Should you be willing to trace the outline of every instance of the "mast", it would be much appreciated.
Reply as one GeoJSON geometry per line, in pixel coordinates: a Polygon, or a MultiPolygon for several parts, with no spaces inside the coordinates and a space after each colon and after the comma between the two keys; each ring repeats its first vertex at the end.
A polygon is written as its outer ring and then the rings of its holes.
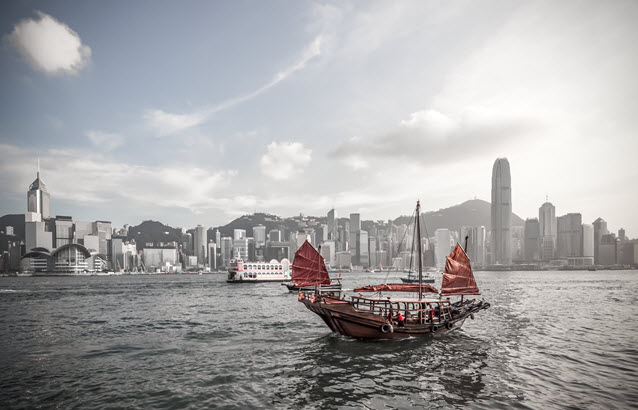
{"type": "Polygon", "coordinates": [[[416,216],[417,229],[418,245],[418,255],[419,261],[418,259],[419,279],[419,301],[422,297],[422,254],[421,256],[422,250],[421,240],[420,219],[420,200],[417,201],[416,216]]]}

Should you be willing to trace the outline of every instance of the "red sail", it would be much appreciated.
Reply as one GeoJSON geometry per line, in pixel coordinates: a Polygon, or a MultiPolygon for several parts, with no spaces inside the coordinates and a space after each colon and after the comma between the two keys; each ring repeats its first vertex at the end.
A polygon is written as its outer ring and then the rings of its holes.
{"type": "Polygon", "coordinates": [[[442,296],[457,295],[478,295],[480,293],[474,278],[469,259],[458,242],[456,246],[447,258],[443,277],[441,294],[442,296]]]}
{"type": "Polygon", "coordinates": [[[355,292],[379,292],[383,291],[394,292],[413,292],[418,293],[420,286],[422,293],[438,293],[438,290],[432,286],[428,284],[423,284],[419,286],[419,284],[413,283],[406,284],[404,283],[399,283],[395,284],[370,285],[354,289],[355,292]]]}
{"type": "Polygon", "coordinates": [[[297,286],[315,286],[330,285],[331,281],[326,267],[323,258],[308,241],[305,241],[295,254],[292,267],[292,282],[297,286]]]}

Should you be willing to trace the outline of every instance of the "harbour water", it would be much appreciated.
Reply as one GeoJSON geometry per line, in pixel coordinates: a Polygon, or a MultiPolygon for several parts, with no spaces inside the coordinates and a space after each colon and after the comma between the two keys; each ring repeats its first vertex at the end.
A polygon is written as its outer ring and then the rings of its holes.
{"type": "MultiPolygon", "coordinates": [[[[626,408],[638,406],[638,271],[600,271],[596,272],[476,272],[476,278],[484,297],[493,306],[465,323],[462,331],[432,339],[374,342],[351,340],[334,334],[280,284],[227,285],[224,274],[80,277],[0,277],[0,402],[4,408],[43,407],[212,408],[404,408],[408,407],[535,408],[626,408]]],[[[383,282],[385,273],[345,273],[344,287],[383,282]]]]}

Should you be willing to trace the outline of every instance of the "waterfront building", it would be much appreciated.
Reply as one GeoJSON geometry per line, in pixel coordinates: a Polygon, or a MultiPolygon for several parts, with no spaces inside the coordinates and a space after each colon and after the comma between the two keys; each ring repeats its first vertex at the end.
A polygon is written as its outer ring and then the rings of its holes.
{"type": "Polygon", "coordinates": [[[211,270],[216,270],[217,268],[217,263],[216,256],[217,254],[216,243],[211,241],[208,244],[208,265],[211,270]]]}
{"type": "Polygon", "coordinates": [[[207,260],[207,248],[206,231],[202,225],[196,225],[193,241],[194,250],[193,254],[197,257],[198,265],[204,265],[207,260]]]}
{"type": "Polygon", "coordinates": [[[242,239],[246,237],[246,230],[242,229],[234,229],[233,235],[233,240],[238,240],[242,239]]]}
{"type": "Polygon", "coordinates": [[[108,255],[108,243],[112,238],[112,225],[110,221],[97,221],[92,224],[93,228],[93,234],[97,236],[99,241],[98,246],[98,253],[104,255],[108,255]]]}
{"type": "Polygon", "coordinates": [[[540,246],[541,258],[543,261],[547,261],[551,260],[555,257],[557,237],[557,222],[555,214],[555,207],[549,202],[545,202],[539,209],[539,218],[540,234],[541,248],[540,246]]]}
{"type": "Polygon", "coordinates": [[[451,251],[452,247],[450,231],[447,229],[437,229],[435,232],[435,262],[437,267],[441,268],[445,266],[445,262],[447,257],[451,251]]]}
{"type": "Polygon", "coordinates": [[[621,247],[620,258],[621,256],[619,263],[625,265],[638,265],[638,240],[626,240],[618,245],[621,247]]]}
{"type": "Polygon", "coordinates": [[[369,266],[374,268],[378,267],[377,254],[377,241],[375,237],[369,237],[368,240],[369,262],[369,266]]]}
{"type": "Polygon", "coordinates": [[[571,213],[557,218],[557,255],[560,258],[575,257],[583,256],[582,243],[582,217],[580,213],[571,213]]]}
{"type": "Polygon", "coordinates": [[[83,246],[89,250],[89,252],[98,253],[99,253],[99,237],[96,235],[85,235],[83,239],[83,246]]]}
{"type": "Polygon", "coordinates": [[[297,232],[295,235],[295,241],[296,247],[295,252],[302,246],[305,241],[307,241],[312,245],[314,246],[312,235],[309,234],[305,232],[297,232]]]}
{"type": "MultiPolygon", "coordinates": [[[[76,274],[88,271],[95,271],[95,263],[89,264],[90,253],[84,246],[79,244],[69,243],[57,248],[52,254],[54,261],[54,266],[53,271],[60,273],[69,273],[76,274]]],[[[102,256],[101,260],[105,260],[106,258],[102,256]]],[[[93,260],[94,263],[95,258],[93,260]]]]}
{"type": "Polygon", "coordinates": [[[479,226],[473,227],[463,226],[461,229],[461,236],[460,240],[463,247],[465,247],[465,251],[473,266],[486,266],[486,246],[485,248],[486,240],[486,230],[484,226],[479,226]],[[467,247],[465,240],[467,235],[467,247]]]}
{"type": "Polygon", "coordinates": [[[167,263],[172,266],[178,264],[177,249],[173,248],[160,248],[152,247],[146,248],[146,246],[143,250],[143,262],[147,269],[152,269],[159,268],[167,265],[167,263]]]}
{"type": "Polygon", "coordinates": [[[524,231],[524,257],[526,261],[531,262],[540,261],[540,226],[538,218],[529,218],[525,220],[524,231]]]}
{"type": "Polygon", "coordinates": [[[230,237],[222,237],[221,240],[220,251],[221,249],[221,259],[222,267],[227,268],[230,264],[230,260],[232,259],[232,255],[233,239],[230,237]]]}
{"type": "Polygon", "coordinates": [[[492,263],[510,265],[512,260],[511,247],[511,230],[512,210],[511,187],[510,165],[506,158],[497,158],[493,166],[492,175],[491,227],[492,263]]]}
{"type": "Polygon", "coordinates": [[[275,228],[275,230],[271,230],[268,235],[269,241],[276,242],[281,242],[282,238],[282,234],[280,230],[276,230],[275,228]]]}
{"type": "Polygon", "coordinates": [[[338,268],[350,268],[352,265],[352,256],[350,251],[341,251],[336,253],[336,264],[338,268]]]}
{"type": "Polygon", "coordinates": [[[624,228],[620,228],[618,231],[618,239],[622,242],[623,242],[629,239],[626,237],[626,233],[624,228]]]}
{"type": "Polygon", "coordinates": [[[40,178],[40,173],[38,169],[36,178],[30,186],[27,195],[27,211],[40,214],[43,219],[48,219],[50,216],[50,195],[44,182],[40,178]]]}
{"type": "Polygon", "coordinates": [[[287,259],[291,260],[294,256],[293,247],[296,252],[296,241],[292,242],[288,241],[270,241],[266,248],[266,255],[265,259],[270,260],[274,259],[278,260],[287,259]]]}
{"type": "Polygon", "coordinates": [[[108,256],[107,254],[107,258],[112,264],[112,271],[119,272],[123,270],[124,263],[123,246],[123,238],[119,237],[114,237],[109,241],[110,245],[110,251],[108,256]]]}
{"type": "Polygon", "coordinates": [[[53,270],[54,264],[54,259],[49,252],[48,249],[36,247],[28,251],[21,257],[20,270],[24,271],[41,272],[49,272],[53,270]]]}
{"type": "Polygon", "coordinates": [[[237,259],[239,258],[245,261],[249,261],[249,243],[248,238],[244,237],[240,239],[234,239],[232,242],[232,259],[237,259]]]}
{"type": "Polygon", "coordinates": [[[356,233],[356,242],[357,246],[356,251],[356,257],[357,263],[355,264],[365,267],[370,267],[369,251],[369,247],[368,232],[364,230],[360,230],[360,231],[356,233]]]}
{"type": "Polygon", "coordinates": [[[602,265],[614,265],[618,263],[619,246],[619,242],[616,237],[614,233],[602,235],[598,249],[599,249],[598,253],[599,261],[595,264],[602,265]]]}
{"type": "Polygon", "coordinates": [[[583,257],[590,257],[593,264],[594,258],[594,229],[593,224],[582,224],[582,253],[583,257]]]}
{"type": "Polygon", "coordinates": [[[351,213],[350,215],[349,228],[349,232],[350,234],[358,232],[361,230],[361,223],[360,214],[358,213],[351,213]]]}
{"type": "Polygon", "coordinates": [[[600,260],[599,253],[599,249],[601,242],[603,236],[609,234],[606,221],[599,217],[593,222],[594,232],[594,259],[596,264],[602,264],[600,260]]]}
{"type": "Polygon", "coordinates": [[[68,244],[73,243],[74,235],[74,226],[73,221],[71,216],[59,216],[59,215],[55,217],[54,227],[55,239],[53,246],[57,248],[68,244]]]}
{"type": "Polygon", "coordinates": [[[192,255],[193,253],[193,238],[191,233],[186,233],[182,234],[181,239],[182,251],[187,255],[192,255]]]}
{"type": "Polygon", "coordinates": [[[338,230],[337,221],[337,213],[335,209],[331,209],[328,213],[327,215],[328,235],[328,240],[337,240],[337,228],[338,230]]]}
{"type": "Polygon", "coordinates": [[[253,227],[253,238],[255,239],[255,243],[258,244],[265,244],[266,240],[266,227],[262,225],[257,225],[259,226],[253,227]]]}
{"type": "Polygon", "coordinates": [[[25,222],[25,251],[29,252],[36,248],[46,249],[49,253],[53,248],[53,241],[52,232],[47,232],[46,228],[47,226],[46,222],[37,221],[33,222],[25,222]]]}
{"type": "Polygon", "coordinates": [[[323,241],[323,243],[321,246],[321,250],[320,252],[326,263],[330,266],[336,266],[336,244],[334,240],[323,241]]]}
{"type": "Polygon", "coordinates": [[[76,221],[75,223],[74,242],[87,246],[84,243],[84,236],[93,234],[93,226],[92,222],[76,221]]]}

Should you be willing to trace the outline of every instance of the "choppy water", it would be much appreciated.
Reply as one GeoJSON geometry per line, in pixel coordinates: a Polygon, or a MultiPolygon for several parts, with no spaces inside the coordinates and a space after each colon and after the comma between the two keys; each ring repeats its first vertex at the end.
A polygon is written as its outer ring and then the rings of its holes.
{"type": "MultiPolygon", "coordinates": [[[[244,408],[403,408],[407,407],[538,408],[625,408],[638,406],[638,271],[612,272],[477,272],[477,284],[493,307],[476,315],[460,332],[431,339],[373,342],[350,340],[334,334],[279,284],[232,285],[224,283],[224,275],[24,278],[0,278],[0,402],[3,408],[31,407],[244,408]]],[[[379,283],[385,274],[344,274],[344,286],[379,283]]]]}

